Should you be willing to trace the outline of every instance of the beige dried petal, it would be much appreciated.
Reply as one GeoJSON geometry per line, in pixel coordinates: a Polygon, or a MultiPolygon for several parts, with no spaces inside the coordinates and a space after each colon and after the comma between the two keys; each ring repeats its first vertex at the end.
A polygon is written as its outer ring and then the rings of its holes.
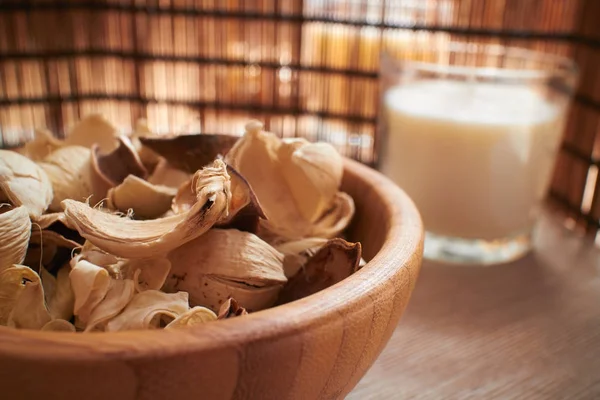
{"type": "Polygon", "coordinates": [[[20,264],[25,258],[30,237],[31,231],[31,223],[26,206],[14,207],[6,206],[0,206],[0,271],[15,264],[20,264]]]}
{"type": "Polygon", "coordinates": [[[48,228],[52,225],[59,222],[66,226],[68,228],[73,230],[75,229],[68,225],[68,222],[64,216],[64,214],[61,210],[61,212],[54,212],[41,215],[35,222],[38,227],[43,230],[48,228]]]}
{"type": "Polygon", "coordinates": [[[142,219],[154,219],[161,216],[171,208],[171,203],[176,193],[176,189],[160,185],[154,185],[140,178],[130,174],[121,184],[109,190],[107,197],[107,207],[127,213],[129,209],[133,210],[134,217],[142,219]]]}
{"type": "Polygon", "coordinates": [[[45,210],[49,207],[53,198],[53,190],[51,182],[48,176],[42,168],[26,157],[13,151],[5,150],[0,149],[0,199],[4,199],[16,207],[23,205],[27,208],[29,216],[34,220],[40,217],[45,210]]]}
{"type": "Polygon", "coordinates": [[[54,196],[48,210],[56,212],[62,211],[61,202],[66,199],[74,199],[80,201],[89,201],[93,206],[105,198],[107,192],[110,187],[96,172],[92,164],[90,149],[79,146],[66,146],[55,151],[39,163],[50,179],[54,193],[54,196]]]}
{"type": "Polygon", "coordinates": [[[214,321],[218,318],[215,313],[209,309],[201,306],[197,306],[190,309],[181,315],[176,318],[165,327],[165,329],[178,329],[196,325],[208,322],[214,321]]]}
{"type": "Polygon", "coordinates": [[[72,269],[69,276],[75,299],[74,308],[74,313],[84,324],[88,321],[91,313],[96,306],[102,301],[108,291],[111,279],[107,270],[91,263],[85,260],[80,260],[74,259],[72,269]]]}
{"type": "Polygon", "coordinates": [[[171,269],[171,262],[166,258],[155,258],[153,259],[138,259],[128,260],[123,269],[125,269],[124,277],[131,279],[133,279],[136,291],[139,292],[147,290],[159,290],[164,284],[168,276],[171,269]]]}
{"type": "Polygon", "coordinates": [[[75,332],[76,330],[75,326],[68,321],[63,319],[55,319],[48,322],[42,327],[41,331],[49,331],[70,332],[75,332]]]}
{"type": "Polygon", "coordinates": [[[328,239],[322,238],[308,238],[284,243],[274,247],[279,251],[284,254],[284,261],[283,266],[285,274],[288,279],[294,276],[317,251],[328,242],[328,239]]]}
{"type": "Polygon", "coordinates": [[[237,316],[248,315],[247,310],[243,307],[239,306],[238,302],[233,298],[229,298],[226,302],[222,304],[221,308],[219,310],[217,319],[227,319],[232,318],[237,316]]]}
{"type": "Polygon", "coordinates": [[[63,202],[66,217],[77,229],[82,236],[104,251],[125,258],[150,258],[163,255],[177,247],[200,236],[221,219],[227,215],[227,210],[230,197],[230,183],[225,164],[221,161],[216,160],[213,167],[207,167],[197,173],[196,186],[197,202],[188,212],[154,220],[134,221],[94,209],[85,204],[69,200],[63,202]]]}
{"type": "Polygon", "coordinates": [[[56,277],[50,274],[46,269],[42,267],[40,272],[42,283],[44,290],[44,295],[47,307],[50,314],[53,319],[59,318],[60,319],[70,320],[73,314],[75,300],[69,274],[71,269],[68,264],[62,267],[58,272],[56,277]]]}
{"type": "Polygon", "coordinates": [[[275,299],[286,279],[283,273],[283,255],[253,234],[232,229],[213,229],[197,239],[177,248],[168,255],[172,268],[163,290],[170,292],[182,290],[189,293],[191,305],[203,305],[215,311],[230,297],[236,298],[242,306],[253,311],[269,307],[275,299]]]}
{"type": "Polygon", "coordinates": [[[167,323],[183,314],[189,309],[188,300],[188,294],[184,292],[173,293],[171,294],[155,290],[147,290],[136,294],[126,307],[123,312],[108,322],[106,327],[106,331],[115,331],[141,329],[157,329],[162,321],[167,323]]]}
{"type": "Polygon", "coordinates": [[[18,152],[33,161],[40,161],[52,152],[60,147],[65,146],[64,142],[54,137],[50,131],[46,129],[36,129],[34,139],[29,142],[22,148],[18,152]]]}
{"type": "Polygon", "coordinates": [[[161,185],[177,189],[192,178],[192,174],[185,171],[174,168],[164,158],[160,158],[152,174],[148,177],[147,181],[152,184],[157,185],[161,185]]]}
{"type": "Polygon", "coordinates": [[[14,265],[0,272],[0,325],[4,325],[21,329],[41,329],[51,318],[45,306],[43,289],[39,277],[33,270],[28,267],[20,265],[14,265]]]}
{"type": "Polygon", "coordinates": [[[107,293],[104,299],[93,309],[86,327],[84,331],[87,332],[91,331],[108,321],[120,313],[132,299],[135,293],[134,283],[131,279],[120,280],[112,279],[107,293]]]}
{"type": "Polygon", "coordinates": [[[73,126],[70,130],[65,140],[65,144],[71,146],[75,145],[90,148],[96,143],[104,153],[111,151],[118,146],[116,137],[119,135],[118,130],[113,124],[101,115],[97,114],[93,114],[85,117],[73,126]]]}
{"type": "Polygon", "coordinates": [[[91,159],[93,167],[99,177],[101,177],[107,186],[112,187],[120,184],[127,176],[132,175],[145,179],[148,174],[130,140],[124,136],[119,136],[118,140],[119,146],[110,152],[103,153],[98,145],[92,146],[91,153],[91,159]]]}

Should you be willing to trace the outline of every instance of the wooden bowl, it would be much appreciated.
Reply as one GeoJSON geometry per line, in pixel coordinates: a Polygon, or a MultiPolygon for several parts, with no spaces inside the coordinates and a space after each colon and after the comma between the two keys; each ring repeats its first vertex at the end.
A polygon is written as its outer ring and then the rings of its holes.
{"type": "Polygon", "coordinates": [[[373,170],[352,161],[346,161],[343,187],[355,200],[357,213],[350,231],[350,240],[361,240],[368,264],[346,280],[307,298],[246,316],[210,323],[186,330],[168,331],[139,331],[83,334],[0,329],[0,374],[3,384],[1,397],[7,399],[115,400],[126,399],[322,399],[342,398],[355,386],[385,346],[408,302],[421,265],[423,238],[422,224],[417,210],[409,198],[389,180],[373,170]]]}

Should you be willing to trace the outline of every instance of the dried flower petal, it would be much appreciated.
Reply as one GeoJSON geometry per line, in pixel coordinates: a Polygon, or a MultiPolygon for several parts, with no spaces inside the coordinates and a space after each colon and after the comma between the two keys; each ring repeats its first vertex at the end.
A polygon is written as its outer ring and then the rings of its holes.
{"type": "Polygon", "coordinates": [[[131,279],[120,280],[112,279],[110,282],[109,288],[105,297],[92,311],[85,329],[85,333],[91,331],[108,321],[120,313],[132,299],[135,293],[134,283],[131,279]]]}
{"type": "Polygon", "coordinates": [[[157,185],[161,185],[178,189],[182,185],[190,180],[192,176],[192,174],[175,168],[168,163],[163,157],[158,162],[152,174],[148,177],[147,181],[152,184],[157,185]]]}
{"type": "Polygon", "coordinates": [[[101,302],[108,292],[111,279],[107,270],[91,263],[85,260],[74,258],[72,264],[72,269],[69,276],[75,299],[74,308],[74,313],[83,323],[87,322],[94,308],[101,302]]]}
{"type": "Polygon", "coordinates": [[[71,332],[76,332],[75,326],[68,321],[63,319],[55,319],[46,323],[41,329],[41,331],[50,331],[71,332]]]}
{"type": "Polygon", "coordinates": [[[52,185],[48,176],[42,168],[26,157],[13,151],[4,150],[0,149],[0,200],[8,202],[15,206],[26,206],[29,216],[34,220],[40,217],[50,204],[53,197],[52,185]]]}
{"type": "Polygon", "coordinates": [[[220,319],[225,319],[232,318],[238,316],[246,315],[248,314],[247,310],[243,307],[239,306],[238,302],[234,298],[230,298],[224,303],[223,303],[219,310],[217,319],[222,320],[220,319]]]}
{"type": "Polygon", "coordinates": [[[154,290],[148,290],[136,294],[121,314],[108,322],[106,327],[106,331],[115,331],[141,329],[155,329],[159,327],[161,322],[166,320],[170,321],[183,314],[189,309],[188,300],[188,294],[184,292],[169,294],[154,290]]]}
{"type": "Polygon", "coordinates": [[[119,134],[117,128],[109,121],[100,114],[92,114],[85,117],[73,126],[70,130],[65,140],[65,144],[71,146],[75,145],[90,148],[95,144],[104,152],[110,152],[118,146],[116,138],[119,134]]]}
{"type": "Polygon", "coordinates": [[[190,309],[181,315],[176,318],[165,327],[165,329],[178,329],[213,321],[217,319],[217,317],[214,312],[207,308],[199,306],[197,306],[190,309]]]}
{"type": "Polygon", "coordinates": [[[154,185],[134,175],[129,175],[121,184],[109,190],[107,203],[107,207],[127,213],[129,209],[133,210],[134,216],[143,219],[151,219],[158,218],[170,209],[172,201],[176,193],[176,189],[160,185],[154,185]]]}
{"type": "Polygon", "coordinates": [[[85,204],[70,200],[65,200],[63,204],[66,216],[77,229],[82,236],[104,251],[125,258],[150,258],[162,255],[187,242],[192,240],[206,232],[216,222],[226,216],[230,195],[230,183],[225,164],[221,161],[216,160],[213,167],[207,167],[196,173],[196,184],[197,202],[188,212],[154,220],[134,221],[94,209],[85,204]]]}
{"type": "Polygon", "coordinates": [[[123,182],[128,175],[134,175],[144,179],[149,175],[138,156],[130,140],[124,136],[119,136],[118,141],[119,144],[117,148],[108,153],[101,153],[99,145],[93,145],[91,152],[92,163],[94,168],[97,173],[105,182],[107,186],[116,186],[123,182]]]}

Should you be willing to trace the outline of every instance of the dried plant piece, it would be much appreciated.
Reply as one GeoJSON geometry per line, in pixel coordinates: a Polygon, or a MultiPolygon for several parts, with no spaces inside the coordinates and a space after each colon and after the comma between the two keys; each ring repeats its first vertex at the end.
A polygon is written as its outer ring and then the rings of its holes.
{"type": "Polygon", "coordinates": [[[34,139],[24,145],[18,152],[33,161],[40,161],[55,150],[65,145],[64,142],[54,137],[50,131],[46,129],[36,129],[34,139]]]}
{"type": "Polygon", "coordinates": [[[91,331],[104,324],[119,314],[127,305],[132,299],[135,293],[134,283],[131,279],[120,280],[112,279],[110,282],[109,288],[105,297],[93,310],[84,331],[87,332],[91,331]]]}
{"type": "Polygon", "coordinates": [[[111,279],[107,270],[88,261],[76,257],[72,261],[72,269],[69,276],[75,299],[74,308],[74,313],[82,323],[87,323],[93,310],[104,298],[108,292],[111,279]]]}
{"type": "Polygon", "coordinates": [[[41,329],[41,331],[50,331],[71,332],[76,332],[75,326],[67,320],[61,319],[55,319],[46,323],[41,329]]]}
{"type": "Polygon", "coordinates": [[[71,146],[75,145],[90,148],[96,144],[102,152],[109,152],[118,147],[117,138],[119,135],[118,129],[109,121],[100,114],[92,114],[85,117],[75,124],[70,130],[65,139],[65,144],[71,146]]]}
{"type": "Polygon", "coordinates": [[[38,219],[49,206],[53,197],[53,191],[51,182],[45,171],[35,163],[24,156],[15,152],[0,149],[0,201],[6,201],[17,207],[20,206],[25,206],[28,211],[29,216],[33,219],[38,219]]]}
{"type": "Polygon", "coordinates": [[[154,258],[152,259],[136,259],[128,260],[122,267],[122,275],[125,277],[133,280],[135,286],[136,292],[139,292],[147,290],[159,290],[164,284],[168,276],[171,269],[171,262],[166,258],[154,258]]]}
{"type": "Polygon", "coordinates": [[[136,294],[123,311],[123,312],[108,322],[106,326],[106,331],[116,331],[140,329],[156,329],[160,327],[161,323],[168,323],[188,311],[189,307],[188,302],[188,294],[184,292],[172,293],[165,293],[155,290],[148,290],[143,292],[136,294]]]}
{"type": "Polygon", "coordinates": [[[218,134],[185,134],[183,135],[152,137],[139,137],[141,143],[163,157],[173,166],[178,169],[191,173],[193,173],[211,163],[219,156],[224,156],[233,146],[240,137],[235,136],[218,134]]]}
{"type": "Polygon", "coordinates": [[[107,252],[123,258],[150,258],[163,255],[177,247],[203,234],[216,222],[227,216],[229,200],[231,196],[229,176],[226,171],[226,166],[222,161],[216,160],[212,167],[207,167],[197,172],[195,176],[197,202],[191,209],[184,213],[153,220],[135,221],[94,209],[83,203],[70,200],[64,200],[63,205],[66,217],[77,229],[81,235],[99,248],[107,252]]]}
{"type": "Polygon", "coordinates": [[[247,310],[239,305],[237,301],[233,298],[229,298],[225,303],[223,303],[219,310],[217,319],[222,320],[220,319],[225,319],[232,318],[238,316],[246,315],[248,314],[247,310]]]}
{"type": "Polygon", "coordinates": [[[44,295],[43,290],[39,276],[31,268],[20,265],[14,265],[0,272],[0,325],[23,329],[41,329],[51,318],[44,304],[44,295]]]}
{"type": "Polygon", "coordinates": [[[108,153],[102,153],[99,146],[93,145],[91,153],[93,166],[100,177],[105,181],[108,186],[115,186],[121,184],[127,176],[132,175],[145,179],[148,175],[146,168],[144,167],[131,142],[126,136],[119,136],[118,140],[119,144],[117,148],[108,153]]]}
{"type": "Polygon", "coordinates": [[[158,162],[152,174],[148,177],[147,181],[152,184],[166,186],[178,189],[182,185],[190,180],[192,176],[190,173],[177,169],[172,166],[162,157],[158,162]]]}
{"type": "Polygon", "coordinates": [[[71,229],[74,229],[66,225],[68,222],[64,216],[64,212],[54,212],[50,213],[44,214],[39,217],[35,222],[38,227],[43,230],[48,228],[52,225],[59,222],[71,229]]]}
{"type": "Polygon", "coordinates": [[[26,206],[13,207],[5,205],[0,207],[0,271],[15,264],[19,264],[24,261],[26,255],[31,232],[31,223],[26,206]]]}
{"type": "Polygon", "coordinates": [[[176,318],[165,327],[165,329],[178,329],[213,321],[217,319],[216,314],[211,310],[207,308],[199,306],[197,306],[190,309],[181,315],[176,318]]]}
{"type": "Polygon", "coordinates": [[[339,282],[358,270],[361,256],[361,247],[360,243],[349,243],[342,239],[335,239],[331,240],[317,252],[314,256],[310,258],[300,272],[290,279],[281,292],[279,300],[279,304],[287,303],[299,299],[303,298],[322,290],[339,282]]]}
{"type": "Polygon", "coordinates": [[[215,311],[230,297],[236,298],[242,306],[253,311],[263,309],[273,305],[282,286],[286,281],[283,271],[283,255],[253,234],[232,229],[212,229],[202,236],[172,251],[168,256],[172,266],[171,273],[162,290],[170,292],[182,290],[189,293],[191,305],[203,305],[215,311]]]}
{"type": "Polygon", "coordinates": [[[171,208],[171,204],[176,193],[176,189],[160,185],[154,185],[134,175],[128,175],[121,184],[109,190],[107,196],[107,207],[127,213],[129,209],[133,210],[134,216],[143,219],[154,219],[160,217],[171,208]]]}
{"type": "Polygon", "coordinates": [[[47,307],[50,314],[53,319],[61,319],[70,320],[73,314],[75,299],[69,276],[71,268],[67,263],[58,272],[56,277],[49,273],[45,268],[41,267],[40,276],[44,291],[44,296],[47,307]]]}
{"type": "Polygon", "coordinates": [[[316,237],[318,238],[307,238],[285,243],[274,247],[279,251],[284,254],[284,261],[283,266],[285,274],[288,279],[296,275],[301,268],[305,265],[309,258],[315,255],[317,251],[327,243],[328,239],[316,237]]]}
{"type": "Polygon", "coordinates": [[[85,147],[77,146],[66,146],[55,151],[39,163],[48,176],[52,185],[54,196],[48,210],[55,212],[63,211],[60,204],[64,199],[75,199],[81,201],[88,201],[94,205],[104,199],[110,186],[97,173],[93,167],[91,157],[91,151],[85,147]]]}
{"type": "Polygon", "coordinates": [[[160,156],[148,147],[142,145],[140,138],[143,137],[153,137],[157,136],[149,127],[146,119],[141,118],[137,120],[131,139],[132,143],[144,166],[150,171],[154,170],[161,158],[160,156]]]}

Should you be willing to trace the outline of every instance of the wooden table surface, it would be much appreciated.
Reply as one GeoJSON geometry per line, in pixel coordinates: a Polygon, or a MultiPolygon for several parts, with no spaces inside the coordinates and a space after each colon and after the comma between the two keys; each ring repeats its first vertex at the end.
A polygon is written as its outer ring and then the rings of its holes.
{"type": "Polygon", "coordinates": [[[424,263],[415,291],[407,309],[387,346],[371,369],[347,398],[352,400],[387,399],[600,399],[600,250],[594,247],[590,240],[584,240],[563,228],[556,217],[545,216],[539,227],[534,252],[525,258],[510,264],[491,267],[464,267],[424,263]]]}

